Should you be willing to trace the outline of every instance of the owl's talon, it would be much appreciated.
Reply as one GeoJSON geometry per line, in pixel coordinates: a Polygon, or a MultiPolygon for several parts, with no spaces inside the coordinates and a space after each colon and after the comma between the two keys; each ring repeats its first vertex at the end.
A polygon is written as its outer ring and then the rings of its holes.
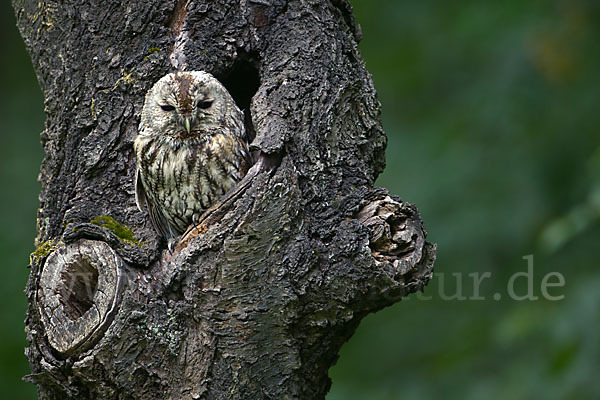
{"type": "Polygon", "coordinates": [[[174,249],[177,242],[177,239],[175,238],[170,238],[172,239],[168,239],[167,244],[169,252],[172,253],[174,252],[174,249]]]}
{"type": "Polygon", "coordinates": [[[196,226],[200,218],[201,214],[195,213],[192,216],[192,221],[194,225],[195,226],[196,226]]]}

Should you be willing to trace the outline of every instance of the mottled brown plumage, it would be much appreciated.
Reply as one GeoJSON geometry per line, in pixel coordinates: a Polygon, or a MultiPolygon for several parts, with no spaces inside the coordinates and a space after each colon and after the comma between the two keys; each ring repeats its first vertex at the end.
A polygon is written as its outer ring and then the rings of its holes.
{"type": "Polygon", "coordinates": [[[135,183],[136,189],[136,201],[140,210],[147,210],[154,227],[167,239],[175,238],[185,231],[187,227],[229,190],[245,175],[251,163],[243,122],[243,115],[225,88],[210,74],[200,71],[170,73],[160,79],[146,95],[138,135],[134,142],[137,164],[135,183]]]}

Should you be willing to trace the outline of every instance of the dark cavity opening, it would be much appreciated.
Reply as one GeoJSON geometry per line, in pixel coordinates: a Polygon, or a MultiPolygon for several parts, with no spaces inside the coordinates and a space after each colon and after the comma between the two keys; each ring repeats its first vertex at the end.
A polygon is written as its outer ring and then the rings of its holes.
{"type": "Polygon", "coordinates": [[[79,318],[92,307],[94,297],[98,283],[98,270],[85,257],[78,260],[68,265],[61,273],[61,284],[58,290],[59,300],[67,315],[71,320],[75,320],[79,318]]]}
{"type": "Polygon", "coordinates": [[[260,79],[259,72],[256,66],[258,62],[254,56],[242,52],[239,57],[233,65],[231,69],[222,76],[218,77],[223,84],[232,96],[239,108],[244,112],[245,124],[248,142],[252,142],[255,136],[255,132],[250,113],[250,106],[252,98],[257,91],[260,85],[260,79]]]}

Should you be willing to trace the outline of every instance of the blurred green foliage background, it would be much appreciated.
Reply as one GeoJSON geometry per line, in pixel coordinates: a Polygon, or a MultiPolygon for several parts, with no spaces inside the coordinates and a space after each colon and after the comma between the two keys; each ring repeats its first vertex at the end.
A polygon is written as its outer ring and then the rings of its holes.
{"type": "Polygon", "coordinates": [[[43,155],[40,140],[40,134],[44,127],[43,97],[23,42],[16,27],[14,13],[9,1],[2,1],[0,5],[0,36],[2,40],[2,54],[0,64],[0,76],[4,77],[0,90],[0,222],[0,257],[2,266],[0,272],[0,397],[18,400],[36,398],[35,386],[21,381],[22,376],[30,372],[23,348],[27,345],[24,330],[25,311],[27,304],[24,291],[28,275],[29,254],[34,250],[34,238],[36,234],[36,211],[39,204],[38,197],[40,186],[36,181],[43,155]]]}
{"type": "MultiPolygon", "coordinates": [[[[364,35],[360,48],[381,99],[384,127],[388,135],[387,167],[377,183],[419,207],[432,240],[439,245],[435,277],[424,292],[366,318],[342,350],[338,363],[330,372],[334,383],[327,399],[600,399],[600,338],[600,271],[597,264],[600,239],[600,3],[596,0],[479,0],[450,2],[443,0],[351,0],[364,35]],[[561,300],[547,300],[540,289],[547,273],[562,273],[564,286],[547,288],[549,293],[561,300]],[[523,297],[530,291],[538,300],[519,300],[509,294],[512,281],[515,295],[523,297]],[[515,278],[515,274],[527,272],[531,265],[533,275],[515,278]],[[481,279],[479,290],[474,287],[474,280],[481,279]]],[[[28,372],[23,325],[26,303],[23,292],[27,276],[28,254],[33,250],[39,166],[43,155],[38,137],[43,128],[43,100],[8,2],[3,2],[0,29],[4,39],[2,71],[0,171],[2,228],[0,237],[3,265],[0,289],[2,316],[0,350],[0,385],[6,399],[35,399],[35,388],[19,380],[28,372]]]]}

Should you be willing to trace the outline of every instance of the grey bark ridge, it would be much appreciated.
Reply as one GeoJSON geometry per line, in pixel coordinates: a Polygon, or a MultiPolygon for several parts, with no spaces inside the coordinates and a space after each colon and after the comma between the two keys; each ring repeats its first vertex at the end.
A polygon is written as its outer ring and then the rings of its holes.
{"type": "Polygon", "coordinates": [[[352,335],[362,318],[423,287],[431,279],[436,247],[428,242],[417,209],[373,184],[385,165],[384,152],[386,144],[376,92],[357,47],[361,35],[347,0],[252,0],[203,2],[194,0],[128,2],[116,0],[81,2],[73,0],[13,0],[17,21],[45,97],[46,127],[41,136],[45,152],[40,175],[41,186],[37,246],[26,291],[29,303],[26,324],[31,373],[26,379],[38,385],[39,399],[323,399],[330,387],[327,371],[335,363],[340,346],[352,335]],[[173,253],[167,252],[143,213],[136,209],[133,190],[134,156],[132,146],[145,93],[160,77],[175,69],[206,70],[222,80],[244,111],[259,161],[240,185],[186,233],[173,253]]]}

